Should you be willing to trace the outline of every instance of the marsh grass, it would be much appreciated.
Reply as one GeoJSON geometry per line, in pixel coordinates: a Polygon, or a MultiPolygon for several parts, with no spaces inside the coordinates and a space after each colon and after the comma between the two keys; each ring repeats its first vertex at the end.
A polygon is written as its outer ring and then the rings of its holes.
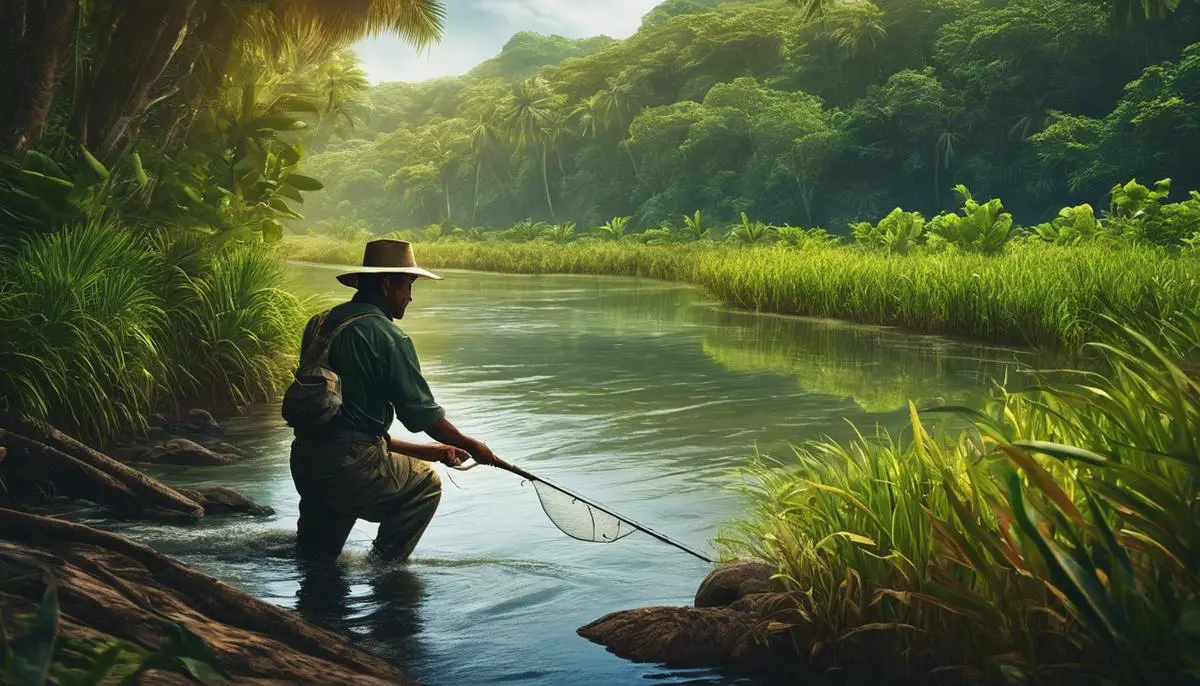
{"type": "Polygon", "coordinates": [[[936,674],[1001,683],[1193,683],[1198,661],[1192,648],[1200,634],[1200,489],[1200,380],[1189,362],[1200,348],[1200,319],[1185,314],[1162,323],[1149,336],[1107,320],[1105,340],[1092,344],[1105,359],[1105,373],[1078,371],[1076,379],[1013,394],[999,388],[984,411],[952,408],[911,413],[911,431],[896,439],[879,433],[845,443],[819,441],[795,447],[793,458],[774,462],[761,457],[740,474],[753,508],[720,538],[727,556],[756,556],[774,563],[788,588],[765,630],[787,632],[797,644],[797,661],[813,672],[917,682],[936,674]],[[951,430],[948,411],[971,420],[968,430],[951,430]]]}
{"type": "MultiPolygon", "coordinates": [[[[1028,242],[1009,245],[1002,255],[982,255],[958,252],[891,255],[850,246],[813,242],[797,248],[783,246],[745,247],[704,243],[658,246],[611,241],[584,241],[563,245],[539,241],[520,243],[483,243],[452,241],[417,245],[418,260],[426,265],[514,273],[580,273],[646,277],[698,284],[727,303],[751,310],[842,319],[862,323],[896,326],[920,333],[951,335],[983,341],[1074,350],[1098,333],[1101,314],[1118,310],[1136,313],[1130,324],[1149,324],[1168,311],[1195,309],[1200,299],[1200,255],[1173,255],[1163,248],[1131,244],[1118,246],[1092,245],[1061,247],[1028,242]]],[[[284,243],[290,259],[352,264],[361,260],[361,245],[343,243],[327,237],[294,237],[284,243]]]]}
{"type": "Polygon", "coordinates": [[[0,259],[0,372],[0,400],[5,408],[21,409],[88,438],[104,440],[144,429],[147,414],[161,407],[196,402],[212,407],[230,407],[272,397],[292,359],[302,320],[303,304],[280,288],[286,267],[280,256],[257,245],[224,245],[202,236],[179,233],[135,233],[111,221],[94,220],[82,225],[30,237],[0,259]]]}

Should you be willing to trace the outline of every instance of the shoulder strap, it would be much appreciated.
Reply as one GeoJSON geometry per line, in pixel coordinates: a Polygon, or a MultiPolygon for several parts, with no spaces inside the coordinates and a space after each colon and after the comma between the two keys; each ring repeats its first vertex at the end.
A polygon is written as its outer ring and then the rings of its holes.
{"type": "Polygon", "coordinates": [[[323,333],[319,330],[324,324],[328,314],[326,311],[318,325],[317,334],[305,352],[304,362],[309,365],[315,363],[323,366],[328,364],[329,350],[333,342],[342,331],[352,324],[370,317],[383,317],[377,313],[368,313],[352,316],[340,323],[331,332],[323,333]]]}

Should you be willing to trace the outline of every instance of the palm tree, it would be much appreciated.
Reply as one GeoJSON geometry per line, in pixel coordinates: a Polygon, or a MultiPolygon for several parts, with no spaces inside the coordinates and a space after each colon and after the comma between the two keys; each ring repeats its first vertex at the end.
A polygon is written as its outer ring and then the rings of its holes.
{"type": "Polygon", "coordinates": [[[634,113],[640,106],[640,97],[636,90],[636,85],[628,71],[622,71],[615,77],[607,77],[606,82],[606,87],[594,95],[596,110],[606,128],[615,128],[619,133],[623,134],[634,113]]]}
{"type": "Polygon", "coordinates": [[[20,106],[19,121],[1,121],[6,149],[16,142],[10,131],[21,129],[26,143],[44,126],[46,114],[39,109],[39,100],[23,85],[33,83],[37,93],[55,93],[58,65],[72,39],[81,58],[70,81],[78,96],[73,101],[71,131],[80,142],[103,158],[119,148],[151,106],[164,101],[181,105],[180,109],[195,109],[202,98],[211,97],[230,55],[243,42],[269,36],[303,36],[305,41],[328,52],[367,34],[391,30],[422,47],[440,37],[444,11],[441,0],[269,0],[263,3],[240,0],[98,0],[84,4],[71,0],[54,0],[35,3],[18,3],[14,9],[0,11],[6,54],[30,56],[12,69],[8,60],[0,78],[0,91],[29,100],[33,106],[20,106]],[[32,19],[40,30],[27,30],[32,19]],[[168,82],[166,87],[154,89],[160,81],[168,82]],[[152,97],[152,89],[166,94],[152,97]]]}
{"type": "Polygon", "coordinates": [[[774,228],[762,222],[750,220],[744,210],[740,215],[740,223],[731,230],[728,237],[731,240],[748,245],[769,241],[776,232],[774,228]]]}
{"type": "Polygon", "coordinates": [[[631,217],[629,216],[615,216],[603,225],[597,228],[603,238],[618,239],[622,237],[626,234],[631,217]]]}
{"type": "Polygon", "coordinates": [[[799,9],[803,19],[810,20],[822,17],[836,4],[837,0],[788,0],[789,4],[793,5],[799,9]]]}
{"type": "Polygon", "coordinates": [[[541,76],[535,76],[515,84],[503,106],[503,117],[510,138],[518,150],[540,148],[543,184],[548,207],[552,219],[556,219],[548,183],[548,154],[551,143],[548,129],[553,127],[552,121],[559,98],[554,95],[546,81],[541,76]]]}
{"type": "Polygon", "coordinates": [[[872,73],[877,73],[874,55],[880,44],[886,37],[887,31],[884,23],[885,15],[881,9],[867,0],[861,0],[839,7],[837,11],[837,23],[830,35],[849,59],[855,56],[865,47],[870,47],[867,52],[872,73]]]}
{"type": "Polygon", "coordinates": [[[696,210],[692,216],[686,215],[682,215],[684,227],[684,232],[692,241],[700,241],[705,239],[710,235],[711,231],[704,222],[701,210],[696,210]]]}
{"type": "Polygon", "coordinates": [[[340,135],[354,128],[354,106],[357,96],[369,86],[365,71],[359,66],[356,55],[348,50],[340,50],[329,59],[323,61],[317,69],[314,79],[314,89],[321,103],[313,138],[319,141],[324,129],[329,122],[340,135]]]}
{"type": "Polygon", "coordinates": [[[948,116],[943,131],[939,136],[935,146],[935,157],[933,167],[934,174],[935,200],[934,206],[938,207],[940,203],[940,192],[939,169],[949,170],[957,154],[957,147],[962,139],[961,135],[953,130],[953,118],[948,116]]]}
{"type": "Polygon", "coordinates": [[[481,111],[469,132],[470,138],[470,149],[476,160],[476,167],[472,211],[470,224],[474,225],[477,212],[481,172],[484,160],[490,150],[500,143],[504,134],[499,107],[493,102],[488,105],[481,111]]]}

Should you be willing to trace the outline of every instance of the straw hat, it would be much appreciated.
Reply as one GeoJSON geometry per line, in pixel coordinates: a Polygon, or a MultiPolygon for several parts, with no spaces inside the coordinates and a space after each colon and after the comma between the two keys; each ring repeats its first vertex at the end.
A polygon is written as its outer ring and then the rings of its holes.
{"type": "Polygon", "coordinates": [[[418,266],[410,242],[388,239],[378,239],[367,243],[365,248],[362,267],[356,271],[338,275],[338,281],[347,286],[356,287],[358,275],[374,273],[403,273],[438,280],[443,278],[418,266]]]}

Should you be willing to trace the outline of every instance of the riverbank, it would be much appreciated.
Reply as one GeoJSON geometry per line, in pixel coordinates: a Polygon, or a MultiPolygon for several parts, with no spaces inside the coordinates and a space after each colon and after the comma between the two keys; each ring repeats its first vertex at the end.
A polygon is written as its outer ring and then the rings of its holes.
{"type": "Polygon", "coordinates": [[[819,440],[796,447],[791,457],[761,458],[742,471],[742,484],[753,506],[720,537],[725,557],[766,560],[774,587],[759,588],[744,600],[728,599],[717,609],[678,607],[647,608],[614,613],[580,629],[580,633],[627,658],[693,666],[778,663],[814,679],[835,671],[844,682],[929,683],[936,671],[951,682],[1012,683],[1012,679],[1070,684],[1193,683],[1195,616],[1200,598],[1200,528],[1198,522],[1200,447],[1200,318],[1191,317],[1144,334],[1115,326],[1103,340],[1105,374],[1081,374],[1076,382],[1052,384],[1025,393],[996,392],[982,411],[950,408],[920,412],[912,406],[909,439],[869,431],[850,441],[819,440]],[[959,434],[940,427],[947,411],[967,417],[973,426],[959,434]],[[696,636],[716,643],[702,650],[688,650],[696,636]],[[761,640],[749,645],[742,638],[751,628],[761,640]]]}
{"type": "MultiPolygon", "coordinates": [[[[539,240],[525,243],[438,242],[417,244],[418,261],[432,268],[447,267],[514,273],[577,273],[647,277],[697,284],[729,304],[750,310],[841,319],[861,323],[901,327],[914,332],[964,337],[979,341],[1073,350],[1096,335],[1105,313],[1124,318],[1131,324],[1149,323],[1163,313],[1195,310],[1200,299],[1200,255],[1175,255],[1162,248],[1141,245],[1103,246],[1010,245],[1000,256],[960,253],[889,255],[852,246],[811,242],[798,247],[777,246],[745,247],[718,244],[644,245],[626,242],[587,240],[562,245],[539,240]]],[[[291,260],[356,265],[361,259],[362,243],[321,236],[286,237],[283,249],[291,260]]]]}

